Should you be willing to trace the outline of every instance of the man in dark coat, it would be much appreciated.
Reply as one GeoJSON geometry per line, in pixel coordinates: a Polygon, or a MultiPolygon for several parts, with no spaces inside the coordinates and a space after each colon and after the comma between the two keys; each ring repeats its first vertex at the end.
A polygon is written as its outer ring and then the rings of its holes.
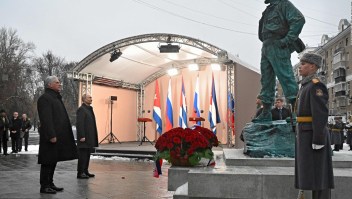
{"type": "Polygon", "coordinates": [[[334,119],[335,121],[333,125],[332,124],[331,135],[331,144],[334,145],[334,150],[332,151],[339,151],[341,147],[341,143],[343,139],[343,134],[344,126],[342,121],[342,117],[335,117],[334,119]]]}
{"type": "Polygon", "coordinates": [[[98,137],[95,116],[93,110],[91,106],[92,102],[92,97],[88,94],[84,94],[82,97],[82,104],[77,111],[77,122],[76,126],[77,134],[77,143],[79,158],[78,157],[77,174],[77,178],[82,179],[86,179],[90,177],[94,177],[94,174],[89,173],[88,168],[89,167],[90,155],[94,147],[98,147],[98,137]]]}
{"type": "Polygon", "coordinates": [[[8,133],[9,125],[10,123],[8,118],[7,117],[5,110],[1,110],[0,113],[0,154],[1,152],[1,143],[3,148],[3,153],[4,155],[8,155],[7,150],[8,133]]]}
{"type": "Polygon", "coordinates": [[[21,118],[22,120],[21,133],[19,145],[19,149],[21,152],[22,146],[22,141],[24,138],[25,146],[25,151],[28,151],[28,144],[29,134],[29,130],[30,130],[32,126],[29,118],[26,117],[28,116],[24,113],[23,115],[22,113],[22,118],[21,118]]]}
{"type": "Polygon", "coordinates": [[[275,101],[275,109],[274,107],[271,111],[272,115],[272,119],[273,121],[278,120],[284,120],[289,117],[290,117],[290,112],[288,108],[283,107],[283,102],[284,102],[282,98],[277,98],[275,101]]]}
{"type": "Polygon", "coordinates": [[[320,55],[311,53],[307,53],[302,56],[299,68],[299,73],[303,78],[301,83],[302,85],[298,93],[296,112],[298,125],[297,128],[296,143],[295,166],[295,187],[300,190],[298,198],[303,198],[303,190],[312,190],[312,199],[331,199],[331,189],[334,188],[334,183],[332,162],[329,133],[327,128],[328,118],[328,109],[327,105],[329,95],[326,87],[317,77],[316,72],[321,65],[322,59],[320,55]]]}
{"type": "Polygon", "coordinates": [[[346,141],[350,148],[349,151],[352,151],[352,123],[350,122],[348,122],[345,127],[345,128],[347,131],[347,139],[346,141]]]}
{"type": "Polygon", "coordinates": [[[39,192],[44,193],[54,194],[58,191],[62,191],[64,188],[56,187],[53,182],[53,177],[57,162],[62,161],[77,159],[77,151],[73,135],[72,128],[66,109],[62,101],[62,98],[60,94],[61,84],[56,76],[49,76],[44,80],[45,89],[45,93],[39,97],[37,104],[39,118],[41,122],[40,129],[40,138],[38,160],[38,164],[41,164],[40,177],[41,188],[39,192]]]}
{"type": "Polygon", "coordinates": [[[15,112],[14,111],[13,116],[10,122],[10,133],[12,148],[12,152],[10,153],[16,153],[21,151],[19,144],[20,140],[20,135],[21,127],[22,123],[19,117],[18,116],[18,112],[15,112]]]}

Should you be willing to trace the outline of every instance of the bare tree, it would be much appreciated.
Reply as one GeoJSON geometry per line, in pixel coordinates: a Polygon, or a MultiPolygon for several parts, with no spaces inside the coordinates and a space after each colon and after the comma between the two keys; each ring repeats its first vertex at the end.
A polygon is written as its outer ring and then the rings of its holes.
{"type": "Polygon", "coordinates": [[[22,89],[23,87],[23,79],[27,77],[23,75],[23,71],[28,67],[28,61],[31,56],[33,51],[35,47],[33,43],[26,43],[21,39],[17,36],[17,31],[10,28],[9,29],[2,27],[0,30],[0,68],[1,72],[0,81],[0,102],[0,108],[6,108],[9,112],[16,111],[22,111],[20,105],[23,104],[25,96],[27,95],[23,95],[22,89]]]}

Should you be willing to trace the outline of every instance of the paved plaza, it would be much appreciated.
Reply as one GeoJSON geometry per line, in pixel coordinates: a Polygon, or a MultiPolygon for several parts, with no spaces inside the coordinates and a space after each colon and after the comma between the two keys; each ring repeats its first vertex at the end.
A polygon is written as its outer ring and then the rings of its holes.
{"type": "MultiPolygon", "coordinates": [[[[123,158],[112,158],[92,157],[90,164],[90,172],[96,174],[96,178],[84,179],[77,179],[76,174],[77,160],[58,163],[54,177],[54,183],[60,187],[64,187],[64,191],[53,195],[43,194],[39,192],[40,187],[39,178],[40,165],[37,164],[37,158],[33,145],[31,145],[28,152],[22,152],[18,154],[11,154],[7,156],[0,155],[0,198],[8,199],[15,198],[23,198],[30,199],[46,198],[69,199],[73,198],[106,199],[120,199],[141,198],[145,199],[172,198],[173,193],[167,191],[167,179],[168,181],[167,171],[170,165],[163,165],[163,175],[158,178],[153,177],[154,162],[147,160],[142,160],[123,158]]],[[[30,144],[38,144],[36,135],[33,131],[31,134],[30,144]]]]}

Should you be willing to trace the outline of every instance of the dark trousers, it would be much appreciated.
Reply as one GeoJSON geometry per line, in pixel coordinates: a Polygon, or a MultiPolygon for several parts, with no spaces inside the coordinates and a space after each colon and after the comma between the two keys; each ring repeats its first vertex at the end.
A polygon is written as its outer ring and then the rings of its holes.
{"type": "Polygon", "coordinates": [[[1,135],[0,140],[0,154],[1,152],[1,144],[2,146],[4,155],[5,154],[7,154],[7,137],[6,132],[3,132],[3,135],[1,135]]]}
{"type": "Polygon", "coordinates": [[[11,134],[11,138],[12,150],[13,152],[17,152],[19,149],[19,144],[20,140],[19,142],[20,136],[18,131],[17,133],[13,134],[12,132],[11,134]]]}
{"type": "Polygon", "coordinates": [[[20,136],[19,141],[19,146],[18,150],[20,151],[22,150],[23,140],[24,139],[25,148],[26,152],[28,150],[28,146],[29,132],[24,132],[24,135],[22,139],[20,136]]]}
{"type": "Polygon", "coordinates": [[[89,162],[90,160],[91,150],[93,149],[89,148],[78,148],[78,158],[77,171],[79,174],[84,173],[88,173],[89,162]]]}
{"type": "Polygon", "coordinates": [[[334,146],[334,150],[337,151],[341,150],[340,149],[340,144],[335,144],[334,146]]]}
{"type": "Polygon", "coordinates": [[[339,133],[341,134],[341,144],[339,146],[341,150],[343,150],[343,146],[344,142],[345,138],[344,140],[345,136],[344,138],[344,133],[343,132],[339,133]]]}
{"type": "Polygon", "coordinates": [[[49,187],[52,185],[53,185],[53,178],[56,166],[56,163],[52,164],[41,164],[40,177],[40,183],[42,188],[49,187]]]}
{"type": "Polygon", "coordinates": [[[324,189],[326,190],[312,191],[312,199],[331,199],[331,189],[324,189]]]}

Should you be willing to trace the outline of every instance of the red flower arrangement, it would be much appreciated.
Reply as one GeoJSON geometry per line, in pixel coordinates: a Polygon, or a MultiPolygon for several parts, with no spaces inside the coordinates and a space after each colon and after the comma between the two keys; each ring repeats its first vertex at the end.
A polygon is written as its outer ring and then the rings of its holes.
{"type": "Polygon", "coordinates": [[[197,127],[193,129],[188,128],[184,129],[180,127],[169,130],[161,135],[157,141],[155,147],[157,150],[156,159],[165,159],[173,165],[178,166],[193,166],[198,164],[201,158],[212,159],[213,157],[213,153],[211,150],[212,146],[218,146],[218,141],[215,135],[208,129],[201,127],[197,127]]]}

